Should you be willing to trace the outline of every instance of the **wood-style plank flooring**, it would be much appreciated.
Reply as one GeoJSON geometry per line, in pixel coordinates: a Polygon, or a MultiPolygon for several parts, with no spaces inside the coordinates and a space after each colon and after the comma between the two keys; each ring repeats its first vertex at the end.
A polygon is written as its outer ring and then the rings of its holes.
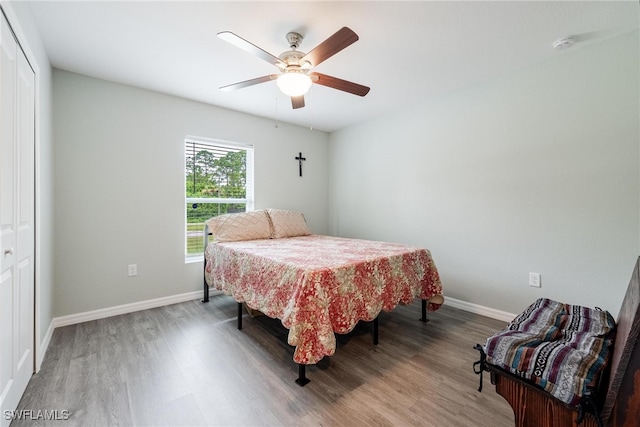
{"type": "Polygon", "coordinates": [[[199,426],[203,425],[230,426],[284,425],[291,426],[513,426],[514,418],[511,408],[495,391],[486,373],[483,393],[478,392],[478,376],[473,373],[472,364],[479,357],[473,346],[503,327],[506,323],[445,306],[429,315],[430,323],[419,322],[421,303],[397,307],[393,312],[380,314],[380,345],[372,346],[371,323],[361,323],[349,335],[339,335],[336,354],[306,368],[310,383],[304,387],[296,386],[297,366],[292,360],[293,350],[286,342],[287,332],[278,321],[264,316],[252,319],[245,313],[243,331],[236,330],[236,303],[228,296],[216,295],[206,304],[194,301],[73,325],[56,329],[39,373],[32,378],[18,408],[24,410],[69,411],[69,420],[13,420],[12,427],[40,425],[71,426],[199,426]]]}

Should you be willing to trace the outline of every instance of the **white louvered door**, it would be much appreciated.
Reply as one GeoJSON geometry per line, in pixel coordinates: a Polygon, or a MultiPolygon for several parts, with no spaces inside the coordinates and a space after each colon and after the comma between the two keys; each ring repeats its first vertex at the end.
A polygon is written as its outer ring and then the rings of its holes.
{"type": "Polygon", "coordinates": [[[5,411],[15,410],[34,370],[34,220],[35,186],[34,176],[35,118],[34,114],[35,78],[34,73],[14,37],[4,16],[0,17],[0,251],[0,425],[5,426],[10,422],[5,411]]]}

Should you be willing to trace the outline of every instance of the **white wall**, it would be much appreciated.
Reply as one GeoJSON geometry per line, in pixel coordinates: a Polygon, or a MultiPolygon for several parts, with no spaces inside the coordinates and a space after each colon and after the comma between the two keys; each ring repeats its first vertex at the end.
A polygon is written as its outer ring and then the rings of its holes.
{"type": "Polygon", "coordinates": [[[41,362],[43,355],[39,350],[38,345],[47,339],[47,334],[53,318],[54,266],[53,260],[54,246],[54,229],[53,148],[52,121],[52,97],[51,68],[39,33],[36,27],[27,4],[23,2],[3,2],[2,5],[13,28],[31,64],[37,71],[36,84],[37,94],[36,111],[36,229],[36,279],[37,283],[36,302],[36,348],[37,364],[41,362]]]}
{"type": "Polygon", "coordinates": [[[202,262],[184,264],[184,136],[191,135],[253,144],[255,148],[255,209],[270,207],[296,209],[305,213],[311,229],[317,233],[328,233],[328,181],[326,164],[328,160],[328,134],[282,123],[276,128],[273,121],[161,94],[58,70],[53,70],[54,110],[56,213],[55,235],[56,257],[55,317],[200,290],[202,286],[202,262]],[[306,158],[302,177],[298,177],[298,163],[293,159],[301,151],[306,158]],[[127,277],[127,264],[138,263],[138,277],[127,277]]]}
{"type": "Polygon", "coordinates": [[[390,116],[339,131],[330,136],[330,159],[331,231],[337,235],[404,242],[429,248],[440,271],[446,296],[515,314],[539,297],[548,297],[569,303],[603,307],[616,316],[639,251],[639,85],[638,32],[622,37],[561,52],[555,60],[441,98],[429,100],[390,116]],[[528,272],[541,272],[542,289],[528,287],[528,272]]]}

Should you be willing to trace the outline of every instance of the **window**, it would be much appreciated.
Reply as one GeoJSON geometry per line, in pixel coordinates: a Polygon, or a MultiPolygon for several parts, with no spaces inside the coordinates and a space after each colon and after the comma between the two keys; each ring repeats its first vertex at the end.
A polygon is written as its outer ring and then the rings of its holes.
{"type": "Polygon", "coordinates": [[[186,137],[185,142],[185,200],[186,204],[185,251],[187,259],[192,258],[199,259],[204,249],[204,227],[206,220],[215,216],[228,213],[249,211],[253,211],[253,146],[202,138],[186,137]]]}

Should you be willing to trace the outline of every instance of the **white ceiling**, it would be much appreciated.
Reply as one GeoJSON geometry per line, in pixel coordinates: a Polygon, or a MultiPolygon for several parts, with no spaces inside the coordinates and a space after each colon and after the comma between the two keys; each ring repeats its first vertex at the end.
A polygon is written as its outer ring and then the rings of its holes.
{"type": "Polygon", "coordinates": [[[53,1],[29,2],[52,65],[57,68],[191,99],[235,110],[327,131],[333,131],[389,113],[440,95],[546,61],[570,51],[555,51],[551,44],[560,37],[573,36],[578,42],[574,49],[640,28],[640,7],[638,1],[509,1],[470,1],[351,2],[303,1],[286,2],[156,1],[53,1]],[[219,91],[221,86],[277,72],[276,67],[218,38],[219,31],[231,31],[276,56],[289,49],[285,36],[290,31],[298,31],[305,37],[299,49],[306,53],[343,26],[349,26],[361,39],[318,66],[315,71],[370,86],[371,92],[363,98],[317,85],[306,95],[306,108],[292,110],[289,99],[279,92],[274,81],[231,92],[219,91]]]}

